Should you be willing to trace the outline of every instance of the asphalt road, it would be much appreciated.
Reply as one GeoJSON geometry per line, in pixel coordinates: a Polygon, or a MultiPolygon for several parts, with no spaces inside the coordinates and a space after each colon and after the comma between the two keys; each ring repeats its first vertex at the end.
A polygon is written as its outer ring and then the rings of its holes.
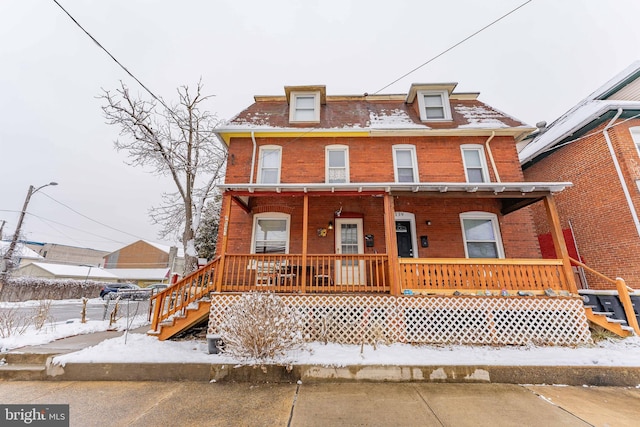
{"type": "MultiPolygon", "coordinates": [[[[78,300],[67,300],[65,301],[54,301],[49,308],[49,315],[53,322],[61,322],[73,319],[81,319],[82,303],[78,300]]],[[[96,299],[89,300],[87,307],[87,320],[102,320],[109,317],[108,316],[113,309],[115,301],[96,299]]],[[[149,307],[149,300],[139,301],[120,300],[119,305],[119,314],[126,315],[128,310],[131,315],[143,313],[148,313],[149,307]]],[[[12,305],[8,307],[0,307],[0,314],[5,313],[11,310],[16,311],[19,315],[30,316],[34,315],[40,307],[36,305],[22,306],[16,305],[12,305]]]]}

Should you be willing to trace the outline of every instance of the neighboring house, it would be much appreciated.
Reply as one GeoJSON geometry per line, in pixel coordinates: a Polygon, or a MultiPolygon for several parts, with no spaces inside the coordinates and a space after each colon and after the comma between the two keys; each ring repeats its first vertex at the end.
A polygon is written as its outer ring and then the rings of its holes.
{"type": "MultiPolygon", "coordinates": [[[[20,267],[28,264],[32,262],[44,260],[42,259],[44,258],[24,244],[20,242],[16,244],[13,254],[13,256],[16,262],[16,267],[20,267]]],[[[0,241],[0,259],[6,253],[10,246],[11,242],[9,241],[0,241]]]]}
{"type": "Polygon", "coordinates": [[[82,266],[61,264],[42,262],[34,262],[20,267],[13,272],[13,275],[17,277],[40,277],[52,279],[93,280],[103,282],[115,282],[119,281],[119,277],[101,268],[97,267],[82,266]]]}
{"type": "Polygon", "coordinates": [[[52,243],[32,242],[28,240],[25,245],[36,252],[48,262],[68,264],[83,264],[95,266],[101,265],[104,257],[110,252],[93,249],[52,243]]]}
{"type": "MultiPolygon", "coordinates": [[[[526,180],[572,181],[574,185],[556,196],[561,225],[570,238],[572,229],[577,248],[574,258],[579,254],[583,263],[610,278],[622,277],[632,287],[640,289],[640,62],[636,62],[599,88],[548,126],[544,126],[528,140],[523,141],[519,155],[526,180]]],[[[586,271],[586,286],[595,289],[615,288],[614,284],[586,271]]],[[[537,208],[535,216],[537,234],[543,236],[550,231],[542,210],[537,208]]]]}
{"type": "Polygon", "coordinates": [[[479,93],[455,93],[455,83],[437,84],[412,84],[407,94],[328,96],[324,86],[286,87],[282,96],[255,96],[255,103],[214,131],[228,147],[228,157],[217,250],[219,257],[197,273],[175,286],[186,288],[184,293],[174,288],[159,294],[151,328],[165,339],[199,321],[198,316],[209,316],[209,333],[216,333],[221,316],[239,292],[266,291],[281,293],[291,305],[305,313],[309,336],[325,331],[341,342],[360,342],[375,332],[394,342],[523,343],[532,339],[556,343],[581,342],[589,336],[585,314],[580,298],[552,298],[544,294],[576,295],[577,291],[553,196],[571,185],[567,182],[525,182],[515,144],[535,129],[477,99],[479,93]],[[542,259],[529,207],[535,203],[544,206],[557,256],[552,260],[542,259]],[[211,290],[211,302],[162,327],[161,322],[211,290]],[[165,303],[173,293],[186,296],[184,302],[165,303]]]}
{"type": "Polygon", "coordinates": [[[169,268],[171,271],[171,277],[173,281],[182,276],[184,269],[184,257],[183,250],[180,250],[176,247],[171,247],[143,240],[140,240],[104,256],[104,269],[158,269],[169,268]]]}

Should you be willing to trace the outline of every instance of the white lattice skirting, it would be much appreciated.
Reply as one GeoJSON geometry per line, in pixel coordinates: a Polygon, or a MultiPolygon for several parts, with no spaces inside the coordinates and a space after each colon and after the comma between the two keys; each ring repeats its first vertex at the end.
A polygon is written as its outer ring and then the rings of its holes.
{"type": "MultiPolygon", "coordinates": [[[[512,345],[525,345],[529,344],[573,346],[592,342],[587,320],[581,299],[566,297],[496,297],[474,296],[417,296],[347,295],[281,295],[282,300],[301,314],[304,320],[304,335],[308,341],[333,342],[346,344],[377,343],[434,343],[512,345]]],[[[212,294],[208,333],[216,333],[227,309],[240,299],[240,294],[212,294]]]]}

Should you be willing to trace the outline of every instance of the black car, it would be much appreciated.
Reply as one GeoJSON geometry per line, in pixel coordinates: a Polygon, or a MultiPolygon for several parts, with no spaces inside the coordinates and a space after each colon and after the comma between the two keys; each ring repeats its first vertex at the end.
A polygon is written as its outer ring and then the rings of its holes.
{"type": "Polygon", "coordinates": [[[127,283],[112,283],[103,287],[100,292],[100,297],[104,299],[111,299],[116,297],[115,293],[122,291],[133,291],[142,289],[138,286],[133,284],[127,283]]]}

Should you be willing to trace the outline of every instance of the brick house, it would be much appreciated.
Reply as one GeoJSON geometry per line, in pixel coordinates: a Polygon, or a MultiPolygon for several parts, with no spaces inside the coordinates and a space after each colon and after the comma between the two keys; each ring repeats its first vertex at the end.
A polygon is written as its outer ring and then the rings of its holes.
{"type": "MultiPolygon", "coordinates": [[[[428,342],[437,341],[514,343],[532,336],[558,344],[565,338],[537,336],[555,331],[574,330],[573,337],[585,337],[586,320],[580,299],[569,297],[577,291],[552,195],[572,185],[568,182],[525,182],[515,144],[535,129],[479,100],[478,93],[455,93],[456,83],[413,84],[405,94],[329,96],[322,85],[285,87],[283,96],[256,96],[253,104],[215,131],[229,149],[223,201],[217,259],[183,281],[184,296],[211,291],[211,304],[199,307],[201,315],[209,316],[209,331],[216,331],[217,310],[230,304],[240,292],[265,291],[281,293],[293,306],[307,308],[313,326],[321,312],[343,322],[343,330],[379,320],[391,340],[428,342]],[[542,204],[550,227],[557,258],[543,260],[528,206],[542,204]],[[556,304],[545,293],[565,295],[574,321],[567,327],[551,324],[559,319],[550,314],[542,321],[535,316],[558,308],[523,308],[522,304],[556,304]],[[531,336],[519,330],[526,324],[536,325],[531,336]],[[445,323],[448,332],[433,332],[433,325],[445,323]],[[504,318],[494,319],[496,304],[507,304],[498,310],[504,318]],[[411,323],[411,331],[398,326],[411,323]],[[433,314],[437,320],[424,320],[433,314]]],[[[159,322],[175,313],[178,305],[157,304],[152,330],[158,330],[159,322]]],[[[187,326],[175,324],[158,332],[164,338],[187,326]]]]}
{"type": "MultiPolygon", "coordinates": [[[[610,278],[623,277],[631,287],[640,288],[640,222],[638,218],[640,211],[640,62],[636,62],[599,88],[548,126],[542,128],[530,138],[523,142],[519,155],[526,181],[547,180],[571,181],[574,185],[556,196],[561,226],[570,240],[572,230],[578,253],[583,263],[610,278]]],[[[583,286],[593,289],[614,289],[615,283],[586,271],[583,286]]],[[[537,235],[543,235],[550,231],[543,210],[533,207],[537,235]]]]}

